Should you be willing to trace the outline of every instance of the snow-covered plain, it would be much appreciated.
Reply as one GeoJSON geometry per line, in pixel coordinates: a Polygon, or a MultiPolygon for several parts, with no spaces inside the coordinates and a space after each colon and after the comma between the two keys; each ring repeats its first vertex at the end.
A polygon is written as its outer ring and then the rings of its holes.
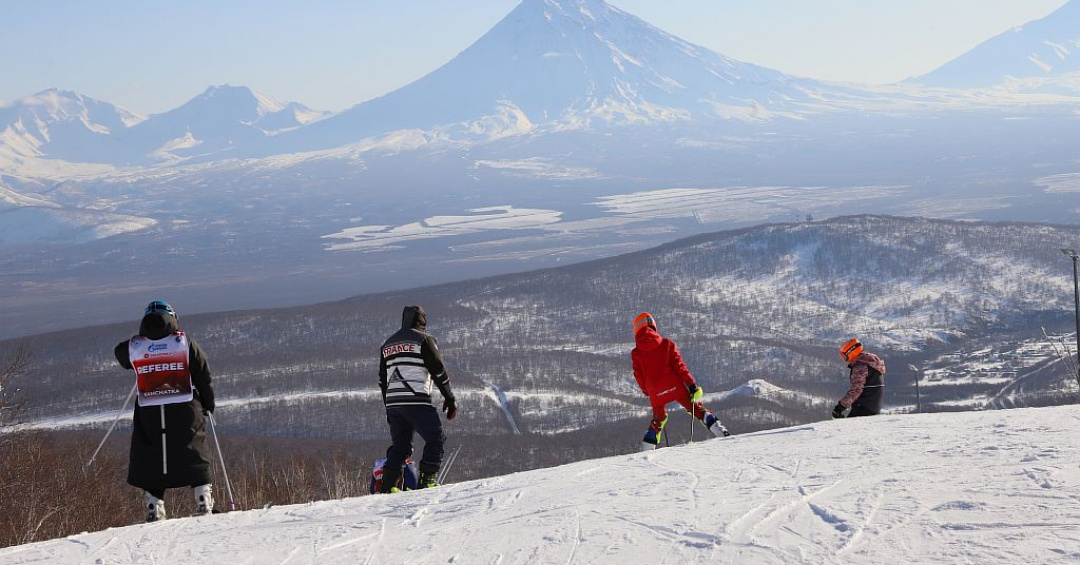
{"type": "Polygon", "coordinates": [[[832,421],[578,463],[565,466],[445,486],[433,490],[255,510],[127,527],[0,550],[3,565],[35,564],[238,563],[311,564],[634,564],[733,563],[758,565],[963,563],[994,564],[1071,564],[1080,561],[1080,410],[1073,406],[1055,408],[898,416],[832,421]]]}
{"type": "Polygon", "coordinates": [[[1039,178],[1033,181],[1036,186],[1044,188],[1047,193],[1054,194],[1068,194],[1080,192],[1080,173],[1070,173],[1039,178]]]}
{"type": "Polygon", "coordinates": [[[559,221],[561,213],[556,211],[539,209],[518,209],[511,206],[496,206],[469,210],[470,216],[439,216],[427,218],[422,221],[396,227],[382,226],[362,226],[349,229],[323,237],[333,239],[350,239],[349,243],[336,243],[329,246],[330,250],[347,250],[367,249],[398,246],[402,243],[415,240],[464,235],[490,230],[537,229],[559,221]]]}
{"type": "MultiPolygon", "coordinates": [[[[352,227],[323,237],[330,240],[348,240],[325,245],[328,251],[380,251],[400,248],[404,244],[412,241],[463,236],[484,232],[510,233],[514,231],[528,231],[530,235],[513,235],[493,240],[453,246],[455,250],[473,250],[542,243],[547,244],[540,253],[547,253],[562,240],[572,241],[586,234],[602,234],[617,230],[623,232],[634,225],[662,219],[691,218],[699,224],[716,224],[741,221],[763,221],[786,214],[828,211],[838,199],[845,199],[852,208],[864,202],[869,210],[875,202],[897,194],[906,187],[901,186],[805,187],[734,187],[699,189],[675,188],[599,197],[587,205],[601,211],[594,217],[563,221],[564,212],[559,210],[518,208],[505,204],[467,210],[468,215],[449,215],[429,217],[416,222],[396,226],[370,225],[352,227]]],[[[526,169],[515,169],[519,174],[526,169]]]]}

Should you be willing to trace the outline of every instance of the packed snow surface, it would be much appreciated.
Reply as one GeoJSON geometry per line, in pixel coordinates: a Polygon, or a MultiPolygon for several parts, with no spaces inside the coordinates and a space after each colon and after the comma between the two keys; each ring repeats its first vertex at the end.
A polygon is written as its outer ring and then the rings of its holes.
{"type": "Polygon", "coordinates": [[[1075,564],[1080,558],[1080,409],[1069,406],[1043,409],[896,416],[830,421],[715,440],[441,487],[431,490],[245,511],[198,518],[179,518],[0,550],[0,564],[270,563],[279,564],[684,564],[822,564],[1001,563],[1075,564]]]}

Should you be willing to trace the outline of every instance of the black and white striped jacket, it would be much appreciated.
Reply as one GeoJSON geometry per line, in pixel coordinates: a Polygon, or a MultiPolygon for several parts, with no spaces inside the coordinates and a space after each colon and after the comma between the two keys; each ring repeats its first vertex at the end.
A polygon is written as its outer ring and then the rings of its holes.
{"type": "Polygon", "coordinates": [[[432,405],[432,383],[437,386],[444,398],[451,399],[453,395],[443,361],[434,338],[426,332],[426,314],[420,306],[409,306],[404,309],[401,329],[386,340],[380,349],[380,383],[386,407],[413,405],[432,405]]]}

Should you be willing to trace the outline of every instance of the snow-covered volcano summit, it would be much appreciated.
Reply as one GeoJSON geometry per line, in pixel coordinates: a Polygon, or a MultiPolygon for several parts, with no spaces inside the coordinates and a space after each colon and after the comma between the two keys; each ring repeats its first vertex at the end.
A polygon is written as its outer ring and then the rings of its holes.
{"type": "Polygon", "coordinates": [[[825,422],[568,465],[421,491],[163,521],[0,550],[0,561],[6,565],[99,563],[113,565],[164,563],[172,565],[216,563],[347,564],[647,564],[674,563],[779,565],[860,564],[1075,564],[1080,557],[1080,472],[1075,454],[1080,450],[1080,423],[1074,407],[880,417],[825,422]]]}
{"type": "Polygon", "coordinates": [[[733,118],[755,120],[798,109],[793,104],[813,98],[807,92],[820,88],[816,83],[732,59],[680,39],[600,0],[525,0],[493,28],[453,60],[428,75],[392,93],[360,105],[295,134],[305,147],[329,147],[388,131],[461,125],[468,132],[491,135],[526,131],[539,124],[566,128],[589,123],[633,123],[690,118],[733,118]]]}
{"type": "Polygon", "coordinates": [[[1072,73],[1080,72],[1080,0],[1072,0],[1046,17],[1012,29],[984,42],[965,54],[930,73],[912,80],[928,86],[956,88],[978,88],[999,85],[1011,79],[1045,78],[1059,78],[1072,73]]]}

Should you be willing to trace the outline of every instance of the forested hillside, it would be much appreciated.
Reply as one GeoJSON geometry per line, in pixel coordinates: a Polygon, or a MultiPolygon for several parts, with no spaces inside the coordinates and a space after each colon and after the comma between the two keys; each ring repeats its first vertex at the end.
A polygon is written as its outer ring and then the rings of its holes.
{"type": "MultiPolygon", "coordinates": [[[[837,343],[855,334],[889,362],[887,405],[900,410],[915,409],[913,363],[923,373],[923,406],[928,409],[984,406],[1023,372],[1026,386],[1007,398],[1011,404],[1054,404],[1076,389],[1039,327],[1061,334],[1072,330],[1070,265],[1058,249],[1080,239],[1080,228],[1038,225],[996,224],[858,215],[826,221],[764,226],[691,238],[646,251],[560,268],[374,295],[305,307],[184,317],[184,304],[178,304],[181,323],[209,354],[218,389],[221,423],[234,431],[274,436],[377,440],[386,434],[377,391],[377,346],[399,325],[402,306],[419,303],[429,312],[429,329],[438,339],[463,407],[456,432],[487,435],[572,432],[627,419],[642,420],[647,410],[632,378],[628,352],[632,347],[630,321],[639,311],[652,311],[662,333],[676,340],[691,370],[729,419],[749,427],[790,425],[819,417],[846,389],[846,372],[834,355],[837,343]],[[719,396],[757,378],[773,387],[747,387],[719,396]],[[511,424],[495,392],[504,392],[511,424]]],[[[132,304],[132,323],[38,336],[27,341],[36,353],[23,387],[28,403],[23,417],[46,426],[108,421],[128,391],[132,380],[112,359],[112,347],[136,331],[142,304],[132,304]]]]}

